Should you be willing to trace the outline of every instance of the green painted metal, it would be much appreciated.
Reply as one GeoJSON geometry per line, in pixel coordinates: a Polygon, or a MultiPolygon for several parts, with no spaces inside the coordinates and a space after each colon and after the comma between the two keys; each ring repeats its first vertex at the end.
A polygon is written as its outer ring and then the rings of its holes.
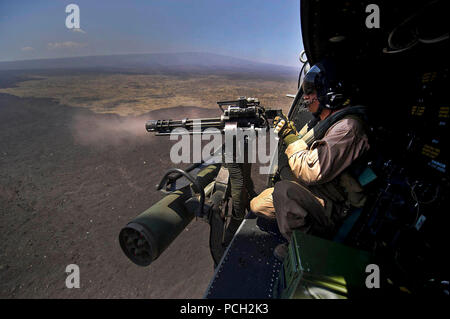
{"type": "Polygon", "coordinates": [[[308,298],[347,298],[361,295],[369,292],[365,285],[365,281],[368,274],[364,271],[371,262],[371,255],[367,252],[348,247],[338,243],[303,233],[299,231],[294,231],[289,247],[288,254],[284,260],[282,270],[276,284],[276,297],[281,298],[297,299],[308,298]]]}
{"type": "MultiPolygon", "coordinates": [[[[184,229],[192,220],[198,207],[198,202],[187,201],[195,196],[192,190],[192,185],[188,185],[167,195],[135,218],[122,230],[121,235],[126,233],[127,229],[134,229],[145,238],[148,244],[148,251],[149,259],[142,261],[136,260],[126,246],[126,239],[120,236],[122,248],[129,258],[140,265],[145,266],[158,257],[173,241],[184,229]]],[[[204,188],[215,179],[221,164],[217,165],[209,165],[199,171],[196,178],[200,186],[204,188]]]]}

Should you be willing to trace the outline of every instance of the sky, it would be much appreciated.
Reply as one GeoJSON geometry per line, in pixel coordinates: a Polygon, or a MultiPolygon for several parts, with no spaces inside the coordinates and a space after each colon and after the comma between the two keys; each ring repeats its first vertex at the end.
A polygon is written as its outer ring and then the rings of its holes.
{"type": "Polygon", "coordinates": [[[180,52],[208,52],[256,61],[291,66],[299,66],[298,56],[302,48],[299,12],[299,0],[176,0],[129,0],[125,1],[113,0],[75,0],[71,1],[55,0],[0,0],[0,61],[113,54],[180,52]],[[80,12],[80,29],[76,32],[66,27],[66,6],[72,3],[78,5],[80,12]]]}

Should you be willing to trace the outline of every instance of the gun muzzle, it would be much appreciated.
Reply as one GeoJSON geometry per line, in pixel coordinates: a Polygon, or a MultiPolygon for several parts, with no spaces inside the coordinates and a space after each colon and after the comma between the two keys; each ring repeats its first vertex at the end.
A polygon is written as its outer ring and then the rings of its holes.
{"type": "MultiPolygon", "coordinates": [[[[143,266],[147,266],[160,256],[160,255],[174,240],[192,220],[195,214],[197,208],[185,202],[192,197],[190,187],[187,186],[169,194],[135,218],[122,229],[119,235],[119,242],[122,249],[126,256],[132,261],[138,265],[143,266]]],[[[216,177],[220,165],[208,165],[199,171],[196,178],[200,186],[204,188],[216,177]]]]}
{"type": "Polygon", "coordinates": [[[181,190],[168,195],[135,218],[122,229],[119,235],[119,239],[120,245],[125,255],[138,265],[143,266],[147,266],[157,258],[190,222],[194,216],[194,212],[188,211],[183,204],[187,196],[181,190]]]}
{"type": "Polygon", "coordinates": [[[157,123],[158,125],[158,120],[150,120],[146,122],[145,127],[148,132],[152,132],[156,131],[156,130],[158,126],[157,123]]]}

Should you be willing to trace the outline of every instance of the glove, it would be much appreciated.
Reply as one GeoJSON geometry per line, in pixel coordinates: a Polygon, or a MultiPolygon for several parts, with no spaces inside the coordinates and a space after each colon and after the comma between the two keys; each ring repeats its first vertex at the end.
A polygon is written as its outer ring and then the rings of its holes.
{"type": "Polygon", "coordinates": [[[274,131],[279,137],[283,139],[289,135],[294,134],[292,135],[297,135],[298,133],[293,122],[294,121],[289,121],[287,117],[283,115],[281,116],[276,116],[273,121],[274,131]]]}
{"type": "Polygon", "coordinates": [[[283,114],[280,116],[275,117],[273,122],[274,128],[274,132],[281,138],[282,138],[286,146],[296,141],[300,138],[293,122],[294,121],[289,121],[287,117],[283,114]]]}

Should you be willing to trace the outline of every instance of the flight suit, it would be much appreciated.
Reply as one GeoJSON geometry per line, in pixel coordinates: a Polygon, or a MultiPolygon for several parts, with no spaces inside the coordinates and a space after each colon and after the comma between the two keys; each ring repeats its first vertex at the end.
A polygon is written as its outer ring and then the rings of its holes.
{"type": "Polygon", "coordinates": [[[289,144],[285,152],[291,169],[296,179],[292,181],[284,180],[276,183],[274,187],[265,190],[251,201],[250,205],[251,209],[255,214],[267,218],[276,219],[281,233],[289,241],[293,229],[297,229],[329,238],[345,215],[348,207],[362,207],[366,199],[360,186],[352,175],[348,172],[348,168],[369,149],[369,145],[364,123],[355,117],[347,116],[334,124],[328,129],[323,138],[314,142],[310,147],[301,139],[289,144]]]}

